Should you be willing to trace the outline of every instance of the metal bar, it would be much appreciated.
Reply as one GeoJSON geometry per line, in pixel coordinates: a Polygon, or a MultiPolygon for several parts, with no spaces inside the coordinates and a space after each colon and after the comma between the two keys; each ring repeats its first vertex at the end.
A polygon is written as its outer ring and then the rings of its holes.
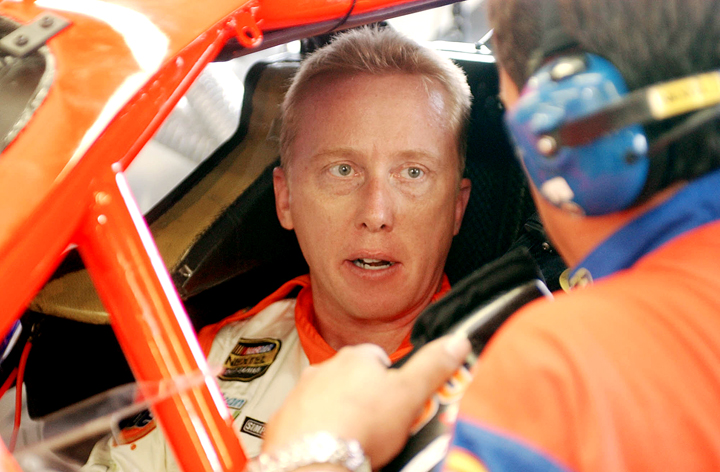
{"type": "Polygon", "coordinates": [[[153,411],[182,470],[191,471],[216,471],[243,470],[246,460],[238,439],[232,428],[232,420],[213,376],[210,372],[189,321],[141,214],[121,173],[110,173],[94,186],[94,203],[81,237],[79,249],[100,296],[107,309],[119,342],[138,381],[156,381],[196,373],[206,377],[202,386],[193,388],[155,405],[153,411]]]}
{"type": "MultiPolygon", "coordinates": [[[[86,208],[77,204],[79,192],[73,194],[73,186],[66,185],[62,192],[58,192],[47,202],[42,213],[38,213],[35,218],[21,226],[13,238],[15,243],[10,251],[5,254],[0,253],[0,308],[0,337],[5,335],[16,319],[20,317],[35,294],[57,266],[62,259],[64,251],[72,240],[72,236],[79,224],[86,208]]],[[[83,193],[87,193],[86,185],[83,193]]]]}
{"type": "MultiPolygon", "coordinates": [[[[394,4],[389,6],[381,6],[388,2],[376,2],[379,6],[375,9],[369,9],[361,13],[354,13],[340,26],[338,22],[339,18],[334,18],[327,20],[301,23],[283,28],[263,30],[263,42],[252,49],[246,48],[233,38],[228,41],[220,52],[215,60],[219,62],[226,61],[265,49],[277,46],[295,40],[327,33],[337,28],[345,29],[413,13],[454,3],[459,0],[416,0],[418,1],[394,4]]],[[[287,11],[292,12],[292,5],[288,2],[287,11]]]]}

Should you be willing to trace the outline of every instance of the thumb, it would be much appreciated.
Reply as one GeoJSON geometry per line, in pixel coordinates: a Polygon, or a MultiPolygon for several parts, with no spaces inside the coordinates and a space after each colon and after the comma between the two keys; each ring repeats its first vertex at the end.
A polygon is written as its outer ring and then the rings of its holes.
{"type": "Polygon", "coordinates": [[[442,337],[428,344],[417,351],[399,371],[398,375],[403,378],[403,383],[408,386],[419,406],[436,391],[451,377],[454,372],[462,366],[471,351],[471,344],[465,336],[456,334],[442,337]]]}

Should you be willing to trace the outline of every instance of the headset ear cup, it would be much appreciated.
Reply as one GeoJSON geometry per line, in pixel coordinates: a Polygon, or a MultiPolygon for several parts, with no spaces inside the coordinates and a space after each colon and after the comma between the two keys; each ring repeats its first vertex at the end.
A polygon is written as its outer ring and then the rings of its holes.
{"type": "Polygon", "coordinates": [[[584,67],[577,67],[579,55],[558,57],[539,69],[528,81],[514,107],[506,113],[505,122],[511,134],[518,154],[530,179],[544,197],[559,207],[589,215],[600,215],[625,209],[635,202],[644,187],[648,172],[647,141],[643,128],[639,125],[634,125],[606,134],[586,145],[571,147],[558,144],[552,132],[570,121],[596,112],[623,98],[627,93],[627,87],[621,75],[609,61],[591,54],[581,54],[584,67]]]}

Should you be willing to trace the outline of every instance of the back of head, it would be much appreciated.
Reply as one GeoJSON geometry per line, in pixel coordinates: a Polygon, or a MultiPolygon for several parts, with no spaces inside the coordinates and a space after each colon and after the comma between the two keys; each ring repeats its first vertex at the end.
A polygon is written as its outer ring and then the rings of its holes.
{"type": "MultiPolygon", "coordinates": [[[[489,0],[488,13],[493,28],[497,59],[518,87],[522,88],[530,76],[529,64],[534,53],[541,45],[545,26],[543,13],[551,2],[556,4],[563,30],[576,41],[578,49],[604,58],[611,62],[623,77],[630,92],[660,82],[720,69],[720,0],[489,0]]],[[[720,121],[712,120],[670,143],[660,151],[660,158],[652,161],[657,168],[661,162],[661,170],[651,191],[656,192],[677,181],[693,179],[720,167],[720,121]]],[[[651,143],[679,123],[682,117],[644,125],[647,140],[651,143]]]]}
{"type": "Polygon", "coordinates": [[[458,140],[458,152],[461,174],[464,168],[465,150],[465,137],[471,101],[471,94],[463,71],[448,59],[431,50],[420,45],[389,28],[362,27],[339,35],[329,44],[319,49],[307,57],[294,77],[282,105],[282,124],[280,140],[282,166],[286,168],[290,153],[290,146],[296,135],[299,119],[299,102],[318,85],[318,80],[331,80],[335,74],[364,74],[379,75],[403,73],[420,75],[427,83],[435,82],[445,88],[448,108],[447,124],[454,131],[458,140]]]}

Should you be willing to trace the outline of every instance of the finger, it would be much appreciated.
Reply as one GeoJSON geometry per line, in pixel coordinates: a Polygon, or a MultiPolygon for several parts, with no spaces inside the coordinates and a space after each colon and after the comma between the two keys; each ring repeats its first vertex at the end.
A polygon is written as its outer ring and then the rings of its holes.
{"type": "Polygon", "coordinates": [[[399,369],[399,375],[403,376],[403,381],[416,400],[420,404],[443,385],[463,363],[471,350],[471,345],[465,336],[455,335],[449,335],[434,341],[425,346],[412,356],[404,366],[399,369]]]}
{"type": "Polygon", "coordinates": [[[379,360],[382,364],[388,367],[391,365],[391,361],[389,357],[385,351],[379,346],[374,344],[367,343],[348,347],[342,349],[350,349],[355,351],[357,355],[365,357],[372,358],[379,360]]]}

